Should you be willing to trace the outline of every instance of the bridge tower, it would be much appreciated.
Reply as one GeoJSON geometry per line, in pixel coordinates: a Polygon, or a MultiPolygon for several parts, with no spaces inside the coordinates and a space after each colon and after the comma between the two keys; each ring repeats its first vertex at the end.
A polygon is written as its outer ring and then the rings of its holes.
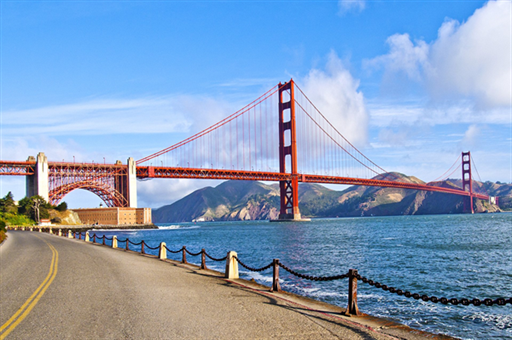
{"type": "Polygon", "coordinates": [[[37,156],[37,160],[31,155],[26,161],[37,161],[34,170],[34,174],[26,177],[26,196],[31,197],[35,195],[39,195],[47,202],[49,202],[49,171],[48,160],[44,153],[40,152],[37,156]]]}
{"type": "Polygon", "coordinates": [[[473,202],[473,192],[472,181],[471,166],[471,162],[470,151],[466,152],[462,152],[462,185],[463,191],[466,191],[470,193],[469,197],[464,197],[464,211],[467,212],[471,211],[472,215],[474,213],[473,202]]]}
{"type": "Polygon", "coordinates": [[[279,150],[280,172],[283,173],[287,172],[287,156],[289,156],[289,164],[291,168],[292,180],[280,181],[280,209],[279,220],[283,221],[290,220],[302,220],[298,205],[298,183],[297,162],[296,128],[295,113],[294,82],[291,80],[284,84],[279,83],[279,150]]]}
{"type": "MultiPolygon", "coordinates": [[[[127,172],[125,176],[120,176],[115,178],[114,189],[123,195],[122,196],[126,199],[128,205],[126,206],[133,208],[137,208],[137,187],[136,168],[136,164],[135,160],[130,156],[127,161],[127,172]]],[[[116,164],[122,164],[118,160],[116,164]]]]}

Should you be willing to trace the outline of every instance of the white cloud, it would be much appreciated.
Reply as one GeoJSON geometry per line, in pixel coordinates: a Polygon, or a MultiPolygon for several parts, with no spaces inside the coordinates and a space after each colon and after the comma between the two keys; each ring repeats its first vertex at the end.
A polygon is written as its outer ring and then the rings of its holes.
{"type": "Polygon", "coordinates": [[[383,128],[397,124],[414,126],[423,125],[431,126],[462,123],[469,124],[510,124],[509,111],[507,108],[496,108],[487,110],[483,116],[479,111],[474,109],[474,104],[467,101],[458,103],[447,107],[444,106],[424,104],[421,100],[415,103],[379,103],[374,101],[367,106],[370,113],[370,125],[383,128]]]}
{"type": "Polygon", "coordinates": [[[99,155],[85,152],[82,147],[81,147],[72,140],[63,143],[53,138],[46,136],[28,136],[24,137],[3,138],[1,142],[2,150],[2,154],[1,159],[6,160],[26,160],[30,156],[36,156],[40,152],[44,152],[50,161],[60,161],[58,160],[72,161],[74,156],[77,161],[93,160],[95,155],[98,162],[100,160],[99,155]]]}
{"type": "Polygon", "coordinates": [[[227,103],[205,96],[174,95],[176,96],[151,97],[132,99],[100,99],[80,102],[72,104],[50,106],[23,110],[8,110],[3,112],[3,126],[4,136],[13,136],[46,135],[54,136],[69,135],[96,135],[158,133],[165,133],[195,131],[205,128],[231,113],[232,109],[227,103]]]}
{"type": "Polygon", "coordinates": [[[366,0],[339,0],[338,5],[340,14],[343,14],[350,11],[355,11],[360,12],[364,10],[366,6],[366,0]]]}
{"type": "Polygon", "coordinates": [[[463,138],[460,144],[461,147],[466,148],[464,149],[470,148],[476,145],[478,141],[478,139],[481,133],[481,128],[474,124],[470,125],[464,134],[463,138]]]}
{"type": "Polygon", "coordinates": [[[503,1],[490,1],[477,11],[464,23],[460,24],[454,20],[447,20],[439,30],[437,40],[432,44],[427,75],[427,81],[430,93],[437,98],[444,99],[453,95],[460,95],[474,98],[479,106],[485,108],[510,105],[511,91],[510,87],[511,65],[511,44],[510,25],[512,25],[510,17],[511,3],[503,1]]]}
{"type": "Polygon", "coordinates": [[[325,70],[312,69],[306,77],[299,82],[303,84],[304,92],[330,123],[336,127],[339,132],[353,144],[362,145],[367,143],[368,113],[365,105],[363,93],[358,91],[359,81],[353,78],[349,71],[344,67],[341,61],[335,53],[331,52],[328,57],[328,61],[325,70]]]}
{"type": "Polygon", "coordinates": [[[387,42],[390,47],[389,53],[364,62],[367,67],[383,67],[387,76],[404,74],[411,80],[418,81],[424,86],[433,102],[445,105],[457,105],[470,101],[474,106],[473,110],[482,113],[486,110],[509,107],[511,99],[511,41],[510,28],[512,24],[510,19],[511,3],[504,1],[490,1],[476,11],[467,21],[462,23],[449,19],[444,22],[439,30],[437,39],[429,44],[422,40],[412,41],[408,34],[396,34],[388,38],[387,42]]]}
{"type": "Polygon", "coordinates": [[[387,73],[398,73],[402,72],[410,78],[414,80],[420,80],[422,67],[427,62],[428,58],[429,46],[423,41],[417,41],[416,44],[411,41],[409,34],[395,34],[389,37],[386,41],[390,48],[390,52],[386,55],[380,56],[368,61],[364,62],[365,67],[372,68],[384,67],[387,73]]]}

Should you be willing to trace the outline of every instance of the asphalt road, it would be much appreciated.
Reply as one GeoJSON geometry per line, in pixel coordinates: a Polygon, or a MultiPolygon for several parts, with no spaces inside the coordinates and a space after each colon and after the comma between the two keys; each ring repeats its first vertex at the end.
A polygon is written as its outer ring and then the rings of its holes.
{"type": "Polygon", "coordinates": [[[389,339],[394,337],[306,308],[302,305],[274,297],[269,293],[263,293],[223,279],[211,272],[199,270],[120,250],[36,232],[10,231],[7,239],[0,247],[0,339],[114,339],[352,339],[389,339]]]}

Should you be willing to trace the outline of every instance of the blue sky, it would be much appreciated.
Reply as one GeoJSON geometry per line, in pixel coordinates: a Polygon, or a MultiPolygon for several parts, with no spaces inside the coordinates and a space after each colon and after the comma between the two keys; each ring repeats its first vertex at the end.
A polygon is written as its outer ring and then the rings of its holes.
{"type": "MultiPolygon", "coordinates": [[[[512,5],[509,1],[136,1],[1,1],[1,160],[23,160],[42,151],[52,160],[110,162],[143,157],[177,142],[237,110],[276,84],[293,78],[327,117],[372,160],[389,171],[398,171],[429,181],[443,174],[463,151],[470,150],[482,180],[512,182],[512,82],[511,57],[512,5]]],[[[211,181],[177,180],[139,181],[139,206],[157,207],[176,200],[200,187],[218,183],[211,181]]],[[[78,190],[64,198],[71,207],[97,206],[101,200],[90,193],[78,190]]],[[[25,179],[2,176],[2,196],[11,190],[18,200],[25,195],[25,179]]]]}

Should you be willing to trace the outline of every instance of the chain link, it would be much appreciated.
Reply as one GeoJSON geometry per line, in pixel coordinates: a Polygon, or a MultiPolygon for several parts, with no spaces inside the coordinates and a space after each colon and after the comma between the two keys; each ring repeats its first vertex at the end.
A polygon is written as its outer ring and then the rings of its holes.
{"type": "Polygon", "coordinates": [[[214,261],[220,262],[221,261],[225,261],[227,258],[227,256],[226,256],[222,258],[215,258],[211,256],[205,251],[205,256],[214,261]]]}
{"type": "MultiPolygon", "coordinates": [[[[488,298],[481,300],[476,298],[470,299],[464,298],[460,299],[454,298],[449,299],[445,297],[439,298],[435,296],[421,295],[417,293],[413,293],[385,285],[381,283],[367,278],[358,274],[354,277],[363,282],[394,294],[407,297],[426,302],[440,303],[445,305],[450,304],[467,306],[471,304],[475,306],[482,306],[480,305],[491,306],[496,305],[503,306],[507,304],[512,304],[512,298],[502,298],[492,299],[488,298]]],[[[317,277],[300,273],[286,266],[278,261],[279,266],[289,273],[303,279],[315,281],[330,281],[343,279],[350,277],[349,273],[333,276],[317,277]]],[[[244,263],[236,256],[234,257],[240,265],[250,271],[259,272],[265,271],[273,266],[273,262],[261,268],[254,268],[249,266],[244,263]]],[[[169,253],[177,253],[182,252],[184,248],[187,253],[192,256],[198,256],[204,252],[192,253],[184,247],[176,251],[171,250],[165,246],[164,247],[169,253]]],[[[204,251],[205,256],[214,261],[225,261],[228,257],[219,258],[215,258],[204,251]]],[[[114,238],[109,238],[104,235],[99,237],[95,234],[89,236],[90,238],[105,239],[110,241],[114,238]]],[[[127,242],[133,245],[141,245],[144,241],[137,243],[132,242],[128,238],[124,240],[116,240],[119,242],[127,242]]],[[[160,246],[155,247],[151,247],[145,244],[148,249],[155,250],[160,248],[160,246]]]]}
{"type": "Polygon", "coordinates": [[[273,262],[263,267],[259,268],[253,268],[248,266],[238,259],[238,257],[234,256],[232,257],[235,258],[241,266],[251,271],[258,272],[260,272],[268,269],[272,267],[273,263],[273,262]]]}
{"type": "Polygon", "coordinates": [[[435,296],[421,295],[417,293],[413,293],[385,285],[375,281],[369,279],[358,274],[355,277],[363,282],[376,287],[395,294],[409,298],[413,298],[416,300],[421,300],[425,302],[429,301],[435,303],[439,302],[445,305],[449,304],[456,305],[460,305],[467,306],[471,304],[475,306],[485,305],[490,306],[497,305],[502,306],[508,303],[512,305],[512,298],[499,298],[494,300],[489,298],[482,300],[476,298],[472,299],[463,298],[461,299],[453,298],[449,299],[445,297],[439,298],[435,296]]]}
{"type": "Polygon", "coordinates": [[[160,246],[155,247],[151,247],[146,243],[145,242],[145,247],[151,250],[156,250],[160,248],[160,246]]]}
{"type": "Polygon", "coordinates": [[[145,241],[138,242],[140,243],[135,243],[129,240],[128,241],[129,243],[133,245],[137,245],[135,246],[140,245],[145,241]]]}
{"type": "Polygon", "coordinates": [[[176,251],[171,250],[168,248],[166,247],[168,246],[164,246],[164,247],[167,251],[171,253],[176,253],[174,254],[179,253],[183,250],[183,248],[180,249],[176,251]]]}
{"type": "Polygon", "coordinates": [[[197,253],[193,253],[189,251],[189,250],[185,248],[186,253],[187,253],[192,256],[197,256],[203,253],[201,252],[203,251],[201,251],[197,253]]]}
{"type": "Polygon", "coordinates": [[[349,274],[343,274],[334,276],[324,277],[317,277],[304,274],[302,274],[291,269],[279,262],[278,265],[286,271],[293,275],[307,280],[318,281],[330,281],[342,279],[349,277],[349,274]]]}

